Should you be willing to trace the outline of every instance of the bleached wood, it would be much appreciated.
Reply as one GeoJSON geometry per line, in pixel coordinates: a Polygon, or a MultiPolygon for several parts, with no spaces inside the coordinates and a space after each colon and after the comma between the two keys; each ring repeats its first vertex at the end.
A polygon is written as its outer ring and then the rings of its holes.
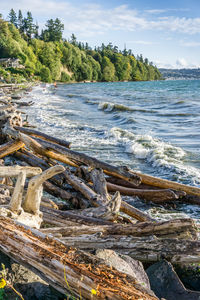
{"type": "Polygon", "coordinates": [[[62,243],[43,234],[37,230],[33,230],[29,227],[24,228],[6,217],[0,217],[0,250],[18,262],[24,265],[36,273],[57,290],[66,296],[70,294],[75,298],[79,298],[81,293],[81,298],[91,300],[92,298],[92,289],[97,293],[93,298],[113,300],[134,299],[153,300],[157,300],[156,296],[151,295],[140,286],[137,281],[127,275],[107,266],[102,260],[97,257],[67,246],[62,243]]]}
{"type": "Polygon", "coordinates": [[[63,172],[66,169],[62,166],[53,166],[45,171],[41,174],[34,177],[30,179],[26,196],[22,206],[25,211],[28,212],[38,215],[40,214],[40,209],[39,211],[43,189],[42,185],[44,181],[59,173],[63,172]]]}
{"type": "Polygon", "coordinates": [[[26,173],[25,171],[21,171],[18,176],[17,179],[17,180],[12,196],[9,206],[10,210],[15,213],[19,213],[21,211],[22,197],[24,189],[24,186],[26,178],[26,173]]]}

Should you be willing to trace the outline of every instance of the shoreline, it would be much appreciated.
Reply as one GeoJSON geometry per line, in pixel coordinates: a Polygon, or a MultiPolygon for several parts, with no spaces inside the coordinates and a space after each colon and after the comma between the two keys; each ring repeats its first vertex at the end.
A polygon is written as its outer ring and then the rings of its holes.
{"type": "MultiPolygon", "coordinates": [[[[81,219],[80,215],[79,218],[81,219]]],[[[151,244],[153,241],[152,239],[151,244]]],[[[94,289],[95,291],[97,290],[95,289],[94,289]]],[[[147,298],[147,299],[151,299],[149,298],[147,298]]],[[[78,224],[77,223],[77,225],[78,225],[78,224]]],[[[154,223],[154,225],[155,225],[155,224],[154,223]]],[[[93,226],[94,228],[94,225],[93,226]]],[[[78,293],[78,290],[77,291],[78,293]]],[[[113,297],[113,299],[114,299],[114,298],[113,297]]],[[[124,299],[125,299],[125,298],[124,297],[124,299]]],[[[146,299],[146,298],[145,298],[145,299],[146,299]]]]}

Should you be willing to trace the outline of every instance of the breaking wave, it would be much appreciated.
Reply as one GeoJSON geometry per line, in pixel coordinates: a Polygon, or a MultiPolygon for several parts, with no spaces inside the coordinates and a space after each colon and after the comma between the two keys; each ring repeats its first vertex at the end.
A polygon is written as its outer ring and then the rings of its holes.
{"type": "Polygon", "coordinates": [[[101,102],[103,103],[99,103],[98,108],[99,110],[108,111],[106,112],[117,111],[133,111],[133,109],[131,109],[131,108],[121,104],[112,103],[106,102],[101,102]]]}
{"type": "Polygon", "coordinates": [[[141,135],[135,134],[127,130],[123,130],[115,127],[110,130],[110,134],[115,138],[117,143],[123,144],[127,153],[133,154],[136,158],[140,160],[144,160],[160,173],[166,172],[170,174],[171,179],[175,179],[187,183],[185,182],[191,183],[195,185],[200,183],[200,174],[199,170],[191,166],[187,166],[184,161],[184,157],[186,156],[186,152],[181,148],[175,146],[153,137],[150,135],[141,135]]]}

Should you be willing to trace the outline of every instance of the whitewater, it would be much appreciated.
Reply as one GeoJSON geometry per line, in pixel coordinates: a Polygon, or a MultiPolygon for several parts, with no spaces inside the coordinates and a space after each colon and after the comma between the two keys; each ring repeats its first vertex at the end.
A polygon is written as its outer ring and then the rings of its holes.
{"type": "MultiPolygon", "coordinates": [[[[200,123],[200,80],[168,80],[164,81],[140,82],[59,84],[56,89],[51,85],[42,85],[34,87],[32,92],[27,96],[27,100],[35,102],[34,106],[25,109],[30,123],[37,126],[39,130],[71,142],[73,149],[90,155],[114,165],[126,165],[134,170],[151,175],[183,183],[200,187],[200,149],[199,145],[200,139],[199,127],[200,123]]],[[[176,209],[170,207],[166,208],[144,203],[136,198],[127,198],[128,201],[138,208],[148,211],[152,216],[162,219],[168,219],[172,217],[180,217],[189,216],[199,220],[200,207],[186,204],[178,204],[176,209]]]]}

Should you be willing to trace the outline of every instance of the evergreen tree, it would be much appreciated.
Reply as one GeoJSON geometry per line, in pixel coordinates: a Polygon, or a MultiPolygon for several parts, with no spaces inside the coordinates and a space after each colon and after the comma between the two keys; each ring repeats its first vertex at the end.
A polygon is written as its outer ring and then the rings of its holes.
{"type": "Polygon", "coordinates": [[[14,27],[18,27],[18,25],[17,16],[14,10],[12,9],[11,9],[9,14],[8,17],[11,24],[12,22],[12,24],[16,26],[14,27]]]}
{"type": "Polygon", "coordinates": [[[19,10],[18,15],[18,28],[21,34],[22,33],[24,32],[23,23],[23,16],[21,10],[19,10]]]}
{"type": "Polygon", "coordinates": [[[48,20],[46,24],[44,25],[48,28],[43,31],[42,30],[41,39],[43,39],[45,41],[58,41],[62,40],[62,35],[64,28],[64,24],[62,24],[60,20],[57,17],[54,21],[53,19],[48,20]]]}
{"type": "Polygon", "coordinates": [[[77,40],[76,36],[72,33],[70,43],[75,46],[77,45],[77,40]]]}
{"type": "Polygon", "coordinates": [[[31,41],[29,40],[33,37],[32,36],[35,32],[35,26],[33,22],[33,18],[31,13],[29,10],[27,13],[27,17],[25,21],[25,25],[26,33],[28,40],[31,41]]]}

